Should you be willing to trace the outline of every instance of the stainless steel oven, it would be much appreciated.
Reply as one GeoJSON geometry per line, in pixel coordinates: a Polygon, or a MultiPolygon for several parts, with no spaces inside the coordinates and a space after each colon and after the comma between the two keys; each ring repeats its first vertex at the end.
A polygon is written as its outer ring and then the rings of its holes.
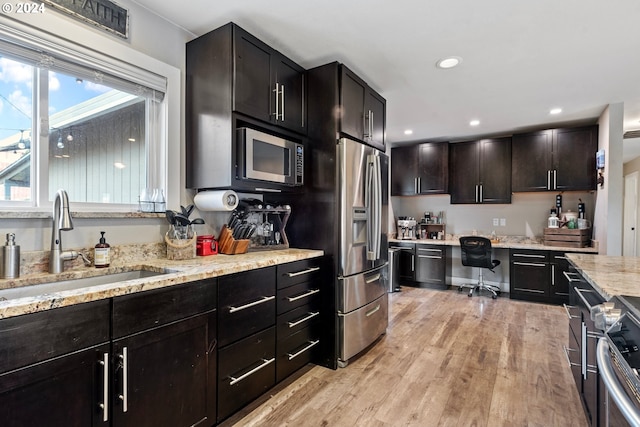
{"type": "Polygon", "coordinates": [[[604,403],[603,408],[605,412],[603,419],[605,427],[640,426],[640,376],[638,372],[640,368],[640,321],[625,297],[614,297],[611,301],[624,312],[606,331],[604,337],[599,339],[597,350],[597,361],[601,378],[604,386],[604,403]]]}
{"type": "Polygon", "coordinates": [[[237,156],[238,178],[293,186],[304,185],[304,148],[302,144],[246,127],[237,128],[237,156]]]}

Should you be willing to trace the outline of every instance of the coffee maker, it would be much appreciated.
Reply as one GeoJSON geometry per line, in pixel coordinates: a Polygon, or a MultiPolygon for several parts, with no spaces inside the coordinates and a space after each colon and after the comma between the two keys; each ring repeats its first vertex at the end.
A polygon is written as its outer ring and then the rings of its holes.
{"type": "Polygon", "coordinates": [[[415,218],[412,217],[400,216],[397,221],[397,239],[410,240],[416,239],[416,226],[417,224],[415,218]]]}

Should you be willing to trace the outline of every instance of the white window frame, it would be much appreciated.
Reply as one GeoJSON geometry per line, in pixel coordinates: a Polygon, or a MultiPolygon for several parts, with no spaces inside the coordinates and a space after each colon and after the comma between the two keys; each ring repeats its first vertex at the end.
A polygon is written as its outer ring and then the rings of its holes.
{"type": "MultiPolygon", "coordinates": [[[[169,166],[168,158],[180,158],[180,150],[170,147],[168,143],[169,139],[179,139],[179,126],[170,126],[169,116],[176,113],[179,118],[180,80],[180,70],[127,47],[118,47],[131,62],[127,62],[44,32],[20,23],[14,22],[10,25],[0,22],[0,39],[11,42],[20,48],[44,51],[84,67],[93,68],[112,76],[164,93],[164,98],[157,106],[158,129],[146,129],[147,162],[146,169],[148,186],[164,189],[168,204],[177,202],[180,197],[179,182],[170,184],[169,175],[176,175],[176,165],[169,166]],[[132,61],[142,66],[132,65],[132,61]]],[[[49,123],[33,123],[31,154],[32,158],[31,176],[32,184],[32,200],[27,202],[7,201],[0,201],[0,211],[15,211],[17,207],[22,211],[38,212],[51,210],[51,202],[48,198],[48,149],[49,123]]],[[[138,209],[137,205],[125,204],[89,203],[73,202],[73,209],[78,211],[97,212],[132,212],[138,209]]],[[[48,73],[40,71],[41,78],[34,78],[34,95],[39,101],[34,104],[34,117],[48,117],[48,106],[40,92],[46,89],[48,82],[48,73]],[[43,112],[47,115],[37,114],[43,112]]],[[[151,101],[147,100],[147,116],[151,113],[151,101]]]]}

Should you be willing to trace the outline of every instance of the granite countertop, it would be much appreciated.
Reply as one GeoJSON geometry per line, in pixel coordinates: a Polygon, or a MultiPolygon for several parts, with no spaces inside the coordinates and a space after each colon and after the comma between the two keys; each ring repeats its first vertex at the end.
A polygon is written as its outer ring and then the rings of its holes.
{"type": "Polygon", "coordinates": [[[252,252],[238,255],[218,255],[179,261],[162,258],[137,261],[112,267],[100,269],[89,267],[69,271],[59,274],[40,273],[23,276],[17,279],[0,280],[0,289],[14,288],[62,280],[68,280],[129,271],[140,269],[167,273],[151,277],[131,280],[104,285],[99,285],[29,297],[11,299],[0,301],[0,319],[113,297],[185,283],[285,263],[322,256],[324,251],[301,249],[283,249],[281,250],[252,252]]]}
{"type": "MultiPolygon", "coordinates": [[[[592,247],[586,247],[580,248],[570,247],[548,246],[531,239],[521,238],[501,238],[498,243],[492,243],[492,248],[515,249],[532,249],[558,251],[562,252],[566,251],[586,253],[597,253],[599,249],[592,247]]],[[[390,238],[388,242],[402,242],[450,246],[460,246],[459,240],[456,238],[448,238],[446,240],[426,239],[405,240],[401,239],[390,238]]]]}
{"type": "Polygon", "coordinates": [[[620,295],[640,297],[640,258],[635,257],[612,256],[588,254],[566,254],[569,260],[589,283],[607,300],[616,295],[620,295]]]}

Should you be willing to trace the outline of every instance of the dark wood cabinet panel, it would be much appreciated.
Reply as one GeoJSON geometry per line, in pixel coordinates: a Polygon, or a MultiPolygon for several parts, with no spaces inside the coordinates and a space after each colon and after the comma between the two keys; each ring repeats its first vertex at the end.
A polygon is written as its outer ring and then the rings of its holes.
{"type": "Polygon", "coordinates": [[[222,347],[246,336],[271,326],[275,324],[276,310],[276,267],[268,267],[260,269],[239,273],[219,278],[219,316],[220,328],[218,336],[219,344],[222,347]]]}
{"type": "Polygon", "coordinates": [[[272,105],[275,100],[272,87],[271,64],[273,50],[267,45],[240,28],[234,27],[235,65],[235,78],[233,104],[234,110],[244,113],[252,117],[267,121],[271,121],[271,115],[274,110],[272,105]]]}
{"type": "Polygon", "coordinates": [[[402,283],[415,282],[415,269],[416,265],[415,252],[416,252],[415,243],[405,242],[394,242],[389,244],[390,247],[401,248],[397,255],[398,257],[398,277],[402,283]]]}
{"type": "Polygon", "coordinates": [[[598,147],[598,135],[596,126],[554,130],[554,150],[555,190],[594,190],[596,186],[596,177],[595,160],[598,147]]]}
{"type": "Polygon", "coordinates": [[[450,191],[452,204],[473,204],[477,203],[500,204],[506,204],[511,203],[511,138],[498,138],[450,144],[450,191]]]}
{"type": "Polygon", "coordinates": [[[104,404],[104,369],[109,369],[108,365],[98,365],[109,352],[109,345],[105,345],[73,353],[67,356],[56,358],[21,369],[0,375],[0,419],[3,427],[19,427],[40,425],[73,427],[102,426],[109,427],[109,421],[103,421],[103,411],[99,405],[104,404]]]}
{"type": "Polygon", "coordinates": [[[554,252],[550,252],[551,274],[550,297],[558,300],[559,303],[568,303],[569,299],[569,295],[570,283],[564,273],[570,271],[570,264],[566,257],[564,252],[554,252]]]}
{"type": "Polygon", "coordinates": [[[215,324],[215,312],[197,316],[148,331],[113,341],[114,361],[114,395],[121,395],[124,399],[114,398],[113,419],[115,425],[124,427],[128,426],[135,427],[167,425],[188,427],[208,419],[212,424],[215,419],[215,400],[211,400],[211,393],[215,391],[215,379],[210,376],[210,369],[215,367],[215,324]]]}
{"type": "Polygon", "coordinates": [[[341,65],[340,93],[341,114],[340,125],[340,132],[362,141],[374,147],[384,151],[385,147],[386,105],[386,100],[346,66],[341,65]]]}
{"type": "Polygon", "coordinates": [[[323,258],[312,258],[279,265],[277,267],[277,288],[280,289],[305,281],[311,281],[322,280],[325,275],[323,269],[323,258]]]}
{"type": "Polygon", "coordinates": [[[307,120],[306,121],[307,108],[305,70],[301,67],[289,59],[279,54],[274,61],[275,71],[275,80],[278,85],[279,94],[277,95],[274,87],[273,95],[279,96],[279,100],[274,100],[273,105],[277,105],[278,115],[275,120],[277,124],[298,132],[302,133],[306,132],[307,120]]]}
{"type": "Polygon", "coordinates": [[[400,196],[422,194],[444,194],[448,192],[449,173],[449,145],[445,142],[428,142],[415,145],[395,147],[391,150],[391,182],[392,196],[400,196]]]}
{"type": "Polygon", "coordinates": [[[546,130],[517,135],[513,135],[512,162],[512,184],[514,192],[539,191],[569,191],[573,190],[586,191],[595,189],[596,185],[595,155],[598,145],[598,126],[593,126],[546,130]]]}
{"type": "Polygon", "coordinates": [[[278,339],[277,347],[276,374],[276,381],[281,381],[306,364],[317,358],[317,354],[320,348],[320,338],[321,334],[319,322],[315,322],[309,326],[298,331],[282,339],[278,339]]]}
{"type": "Polygon", "coordinates": [[[110,300],[102,300],[44,311],[0,320],[0,345],[2,349],[0,360],[0,373],[26,366],[96,345],[108,342],[110,338],[110,300]]]}
{"type": "Polygon", "coordinates": [[[445,286],[447,283],[447,274],[451,275],[451,258],[448,252],[448,247],[440,245],[434,245],[416,244],[416,259],[415,280],[418,282],[445,286]]]}
{"type": "Polygon", "coordinates": [[[510,254],[510,298],[521,299],[552,304],[558,304],[569,303],[569,297],[570,283],[564,273],[570,271],[570,265],[564,252],[558,251],[511,249],[510,254]]]}
{"type": "Polygon", "coordinates": [[[272,327],[219,350],[218,383],[218,421],[223,420],[270,388],[275,384],[275,362],[276,340],[275,327],[272,327]]]}

